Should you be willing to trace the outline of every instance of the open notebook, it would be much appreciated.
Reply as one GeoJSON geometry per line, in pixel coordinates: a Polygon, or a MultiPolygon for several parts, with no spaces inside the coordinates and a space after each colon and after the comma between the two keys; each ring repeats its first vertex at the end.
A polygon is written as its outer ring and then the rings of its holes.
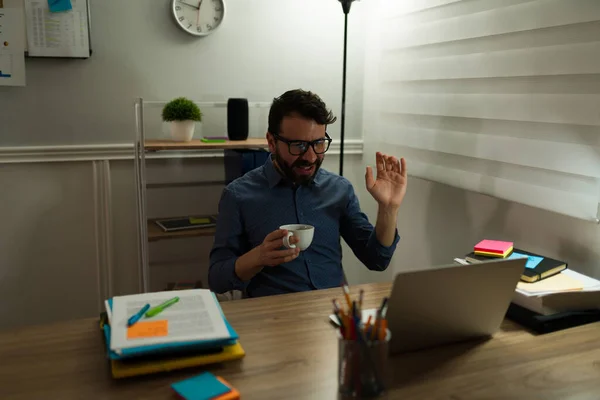
{"type": "Polygon", "coordinates": [[[114,359],[121,359],[162,352],[176,352],[180,350],[211,348],[235,344],[238,338],[237,334],[227,321],[213,292],[206,289],[194,289],[192,290],[170,291],[116,297],[105,302],[109,324],[104,326],[109,358],[114,359]],[[179,301],[152,318],[143,318],[131,327],[127,327],[127,320],[147,303],[152,307],[174,297],[179,297],[179,301]]]}

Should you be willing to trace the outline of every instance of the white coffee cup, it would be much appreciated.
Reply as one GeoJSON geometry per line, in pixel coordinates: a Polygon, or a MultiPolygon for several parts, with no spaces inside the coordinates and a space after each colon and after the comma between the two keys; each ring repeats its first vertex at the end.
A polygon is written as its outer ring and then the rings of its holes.
{"type": "Polygon", "coordinates": [[[314,227],[310,225],[302,224],[290,224],[286,225],[280,226],[280,228],[288,231],[287,236],[283,238],[283,242],[285,247],[290,248],[294,248],[298,247],[302,251],[307,249],[310,245],[312,241],[314,233],[314,227]],[[289,238],[292,236],[296,236],[299,241],[295,244],[289,242],[289,238]]]}

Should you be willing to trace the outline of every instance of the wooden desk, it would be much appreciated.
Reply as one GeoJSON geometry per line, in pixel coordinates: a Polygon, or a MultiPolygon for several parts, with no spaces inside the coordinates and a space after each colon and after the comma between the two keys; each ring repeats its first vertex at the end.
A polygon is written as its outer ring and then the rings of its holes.
{"type": "MultiPolygon", "coordinates": [[[[597,399],[600,392],[600,322],[556,333],[536,337],[506,320],[500,331],[493,340],[482,343],[466,343],[392,357],[391,362],[395,382],[387,398],[417,399],[597,399]]],[[[339,289],[267,298],[242,300],[222,303],[225,314],[240,336],[247,355],[243,360],[210,367],[210,371],[223,376],[242,392],[242,399],[336,399],[337,350],[335,332],[327,320],[333,295],[341,298],[339,289]]],[[[111,379],[96,318],[51,325],[0,332],[0,399],[172,399],[170,383],[201,372],[202,368],[119,381],[111,379]]],[[[390,284],[362,285],[366,291],[364,307],[374,307],[389,292],[390,284]]],[[[356,294],[358,286],[351,289],[356,294]]]]}

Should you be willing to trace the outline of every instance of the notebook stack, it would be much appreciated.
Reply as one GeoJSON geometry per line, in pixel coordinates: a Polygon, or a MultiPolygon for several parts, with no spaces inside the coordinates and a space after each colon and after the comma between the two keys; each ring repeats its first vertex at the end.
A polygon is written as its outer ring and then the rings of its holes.
{"type": "Polygon", "coordinates": [[[507,317],[538,333],[547,333],[593,322],[600,321],[600,281],[570,269],[566,269],[548,278],[531,283],[523,282],[518,283],[512,302],[507,313],[507,317]]]}
{"type": "Polygon", "coordinates": [[[527,258],[525,269],[521,277],[522,281],[531,283],[554,276],[567,268],[567,263],[562,261],[519,249],[513,247],[513,242],[490,240],[483,240],[475,245],[473,251],[464,257],[467,262],[474,263],[501,258],[509,259],[518,258],[527,258]]]}
{"type": "Polygon", "coordinates": [[[225,380],[221,376],[216,376],[209,372],[205,372],[197,376],[174,383],[171,386],[180,399],[187,400],[240,400],[240,393],[225,380]]]}
{"type": "Polygon", "coordinates": [[[515,248],[512,242],[489,240],[483,240],[474,246],[473,251],[467,254],[463,259],[458,258],[454,261],[463,264],[469,264],[500,259],[527,258],[521,281],[517,284],[511,304],[507,311],[506,317],[537,333],[548,333],[593,322],[600,321],[600,281],[569,269],[566,262],[515,248]]]}
{"type": "Polygon", "coordinates": [[[226,319],[214,294],[207,289],[189,289],[131,295],[114,297],[105,301],[105,311],[101,317],[101,328],[104,335],[107,356],[110,361],[113,378],[122,378],[228,361],[243,358],[245,353],[238,340],[238,335],[226,319]]]}

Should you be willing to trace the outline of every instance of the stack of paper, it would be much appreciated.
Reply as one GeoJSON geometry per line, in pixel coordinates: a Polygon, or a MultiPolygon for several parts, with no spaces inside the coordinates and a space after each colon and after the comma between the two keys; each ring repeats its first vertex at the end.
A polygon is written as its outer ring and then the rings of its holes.
{"type": "Polygon", "coordinates": [[[189,342],[229,340],[233,337],[227,327],[218,303],[211,292],[205,289],[170,291],[117,297],[113,298],[111,323],[111,340],[110,349],[118,353],[126,349],[152,345],[179,344],[189,342]],[[143,318],[133,326],[128,327],[128,319],[148,303],[151,307],[155,307],[174,297],[179,297],[179,301],[152,318],[143,318]]]}
{"type": "Polygon", "coordinates": [[[519,282],[517,286],[513,302],[525,308],[543,315],[549,315],[559,312],[600,308],[600,281],[569,269],[565,269],[561,273],[534,283],[519,282]]]}
{"type": "Polygon", "coordinates": [[[206,289],[185,290],[158,292],[115,297],[105,302],[108,324],[103,325],[108,357],[112,360],[113,377],[124,377],[236,359],[243,357],[245,353],[238,342],[238,335],[225,318],[214,293],[206,289]],[[152,317],[145,313],[134,325],[129,325],[128,320],[148,304],[150,309],[174,298],[179,300],[152,317]]]}

